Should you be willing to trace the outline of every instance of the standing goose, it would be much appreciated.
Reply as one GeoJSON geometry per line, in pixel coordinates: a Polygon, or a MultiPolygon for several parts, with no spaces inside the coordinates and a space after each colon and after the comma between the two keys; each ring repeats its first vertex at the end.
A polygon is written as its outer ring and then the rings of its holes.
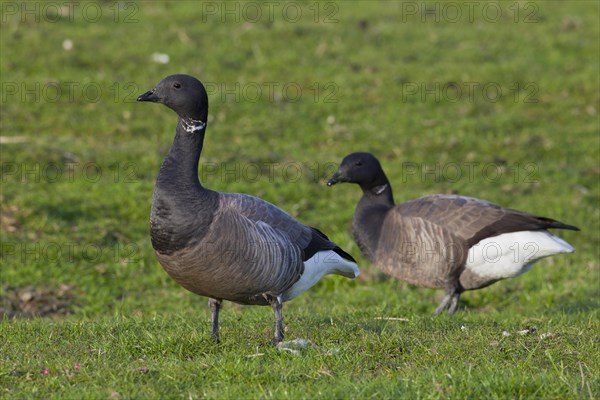
{"type": "Polygon", "coordinates": [[[194,77],[183,75],[172,75],[163,79],[151,90],[139,96],[137,100],[162,103],[177,113],[178,119],[174,141],[160,169],[153,195],[150,224],[151,241],[159,262],[174,280],[191,292],[208,297],[212,316],[212,338],[219,341],[218,318],[222,300],[251,305],[271,305],[275,313],[274,344],[283,340],[282,302],[292,299],[316,284],[326,274],[337,274],[354,279],[359,273],[355,260],[317,229],[301,224],[279,208],[261,199],[243,194],[214,192],[202,186],[198,178],[198,166],[206,129],[208,110],[208,96],[202,83],[194,77]]]}
{"type": "Polygon", "coordinates": [[[483,288],[501,279],[514,277],[529,270],[536,260],[559,253],[574,252],[573,248],[565,241],[547,232],[548,228],[580,230],[575,227],[550,219],[502,207],[479,199],[454,195],[432,195],[395,205],[390,184],[379,162],[371,153],[351,153],[344,158],[338,170],[328,182],[328,187],[340,182],[357,183],[364,193],[357,206],[352,223],[352,234],[364,255],[380,269],[387,274],[421,287],[446,289],[446,295],[434,312],[434,316],[446,310],[451,315],[457,310],[459,297],[463,291],[483,288]]]}

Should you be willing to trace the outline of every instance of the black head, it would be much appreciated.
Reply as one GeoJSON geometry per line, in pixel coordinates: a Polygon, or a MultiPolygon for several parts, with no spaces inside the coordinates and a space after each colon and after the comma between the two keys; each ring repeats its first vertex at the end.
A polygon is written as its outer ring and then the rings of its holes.
{"type": "Polygon", "coordinates": [[[192,119],[206,122],[208,111],[208,97],[203,84],[197,79],[189,75],[178,74],[168,76],[162,80],[151,90],[139,96],[136,100],[162,103],[176,112],[178,116],[184,119],[192,119]]]}
{"type": "Polygon", "coordinates": [[[327,183],[328,186],[344,182],[359,184],[364,191],[369,190],[388,183],[387,179],[377,158],[370,153],[362,152],[356,152],[346,156],[343,160],[337,171],[327,183]]]}

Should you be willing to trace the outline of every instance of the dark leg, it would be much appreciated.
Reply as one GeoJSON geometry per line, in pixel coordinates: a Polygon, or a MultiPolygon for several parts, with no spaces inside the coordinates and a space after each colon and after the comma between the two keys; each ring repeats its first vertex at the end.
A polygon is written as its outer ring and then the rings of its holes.
{"type": "Polygon", "coordinates": [[[443,299],[435,310],[434,309],[433,315],[438,315],[444,311],[447,307],[449,302],[450,302],[451,296],[450,294],[447,294],[443,299]]]}
{"type": "Polygon", "coordinates": [[[273,341],[273,345],[283,341],[284,338],[283,331],[282,303],[283,303],[281,294],[275,297],[269,295],[268,299],[274,311],[275,315],[275,332],[273,341]]]}
{"type": "Polygon", "coordinates": [[[460,296],[460,292],[455,292],[451,297],[449,306],[447,311],[448,315],[453,315],[456,311],[458,309],[458,305],[460,296]]]}
{"type": "Polygon", "coordinates": [[[217,299],[209,298],[208,302],[212,315],[212,327],[211,336],[215,343],[220,343],[219,334],[219,324],[218,320],[219,312],[223,301],[217,299]]]}
{"type": "Polygon", "coordinates": [[[445,310],[447,310],[448,315],[453,315],[456,311],[458,307],[458,302],[460,297],[461,291],[459,288],[450,288],[452,289],[447,289],[447,293],[436,309],[434,310],[433,315],[438,315],[445,310]]]}

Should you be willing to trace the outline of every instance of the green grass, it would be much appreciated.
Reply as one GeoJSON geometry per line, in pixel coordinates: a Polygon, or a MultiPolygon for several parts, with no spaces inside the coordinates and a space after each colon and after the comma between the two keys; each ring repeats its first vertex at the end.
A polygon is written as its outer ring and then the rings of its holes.
{"type": "Polygon", "coordinates": [[[257,23],[247,3],[237,3],[240,12],[221,16],[222,3],[168,2],[77,3],[72,13],[36,1],[22,5],[3,1],[0,47],[2,145],[0,307],[56,304],[62,285],[69,285],[67,300],[60,307],[71,315],[39,318],[6,318],[0,321],[0,398],[599,398],[600,390],[599,312],[600,278],[599,29],[598,2],[520,2],[498,2],[503,14],[497,21],[485,2],[475,6],[472,23],[466,4],[459,19],[440,2],[320,3],[315,23],[315,2],[292,2],[303,14],[298,22],[283,4],[273,6],[272,21],[266,4],[257,23]],[[305,338],[313,344],[295,354],[265,345],[274,332],[271,309],[226,304],[222,313],[221,345],[209,341],[210,318],[206,300],[177,287],[155,260],[148,236],[148,219],[154,180],[174,133],[175,115],[162,106],[135,103],[134,98],[171,73],[190,73],[205,82],[210,92],[209,126],[202,158],[201,180],[212,189],[255,194],[275,203],[305,223],[319,227],[360,261],[362,276],[355,282],[332,276],[284,307],[286,339],[305,338]],[[350,184],[327,188],[324,183],[344,155],[354,151],[371,151],[381,159],[399,202],[432,193],[461,193],[578,225],[582,232],[559,232],[578,252],[543,260],[526,275],[462,295],[460,312],[454,317],[429,317],[443,294],[385,278],[363,258],[347,232],[360,191],[350,184]],[[168,65],[151,61],[154,52],[171,56],[168,65]],[[62,48],[67,38],[74,44],[70,52],[62,48]]]}

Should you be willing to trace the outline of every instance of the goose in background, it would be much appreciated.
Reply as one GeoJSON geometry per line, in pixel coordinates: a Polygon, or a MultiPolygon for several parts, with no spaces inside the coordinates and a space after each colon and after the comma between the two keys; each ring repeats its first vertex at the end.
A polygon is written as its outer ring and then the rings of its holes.
{"type": "Polygon", "coordinates": [[[550,233],[547,229],[564,229],[578,231],[577,227],[565,224],[555,220],[501,207],[484,200],[464,196],[439,194],[427,196],[395,205],[391,186],[378,160],[370,153],[358,152],[350,154],[344,158],[338,170],[328,182],[328,186],[343,182],[356,183],[361,187],[363,194],[356,208],[352,223],[352,235],[365,256],[386,274],[420,287],[445,289],[446,295],[435,310],[434,316],[446,310],[451,315],[457,310],[459,298],[463,291],[483,288],[503,279],[517,276],[529,270],[536,260],[557,254],[573,252],[574,248],[562,239],[550,233]]]}

